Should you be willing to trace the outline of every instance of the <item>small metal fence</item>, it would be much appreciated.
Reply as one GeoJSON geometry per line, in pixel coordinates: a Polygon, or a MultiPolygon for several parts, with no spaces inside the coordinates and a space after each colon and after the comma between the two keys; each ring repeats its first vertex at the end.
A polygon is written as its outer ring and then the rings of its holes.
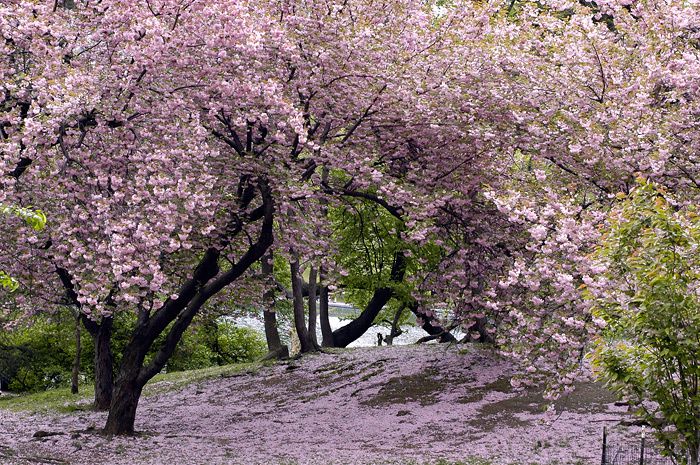
{"type": "Polygon", "coordinates": [[[604,427],[603,436],[603,441],[601,465],[678,465],[678,462],[670,457],[663,456],[658,448],[648,442],[643,431],[638,444],[613,444],[609,443],[607,435],[607,429],[604,427]]]}

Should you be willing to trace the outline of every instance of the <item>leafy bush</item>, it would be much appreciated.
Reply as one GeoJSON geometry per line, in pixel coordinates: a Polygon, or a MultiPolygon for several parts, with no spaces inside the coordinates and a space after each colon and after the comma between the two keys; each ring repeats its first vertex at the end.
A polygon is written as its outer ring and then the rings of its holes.
{"type": "Polygon", "coordinates": [[[206,367],[216,365],[250,362],[262,357],[266,352],[266,343],[260,334],[255,330],[244,327],[238,327],[231,321],[224,319],[213,321],[200,322],[194,325],[184,335],[167,366],[168,371],[180,371],[206,367]]]}
{"type": "Polygon", "coordinates": [[[608,283],[594,292],[594,315],[601,319],[605,328],[593,354],[594,365],[605,382],[637,406],[637,413],[654,427],[667,452],[679,462],[697,464],[700,445],[700,301],[698,290],[700,274],[700,221],[696,207],[680,207],[668,193],[649,182],[640,181],[640,185],[612,212],[610,226],[597,252],[598,257],[608,269],[603,277],[608,283]]]}
{"type": "MultiPolygon", "coordinates": [[[[0,388],[16,392],[34,392],[70,384],[72,366],[75,356],[75,318],[70,311],[66,310],[52,315],[37,315],[25,324],[11,331],[0,332],[0,388]]],[[[263,337],[255,330],[237,326],[232,322],[224,319],[216,320],[197,320],[184,335],[167,367],[168,371],[181,371],[235,363],[250,362],[263,356],[266,352],[266,345],[263,337]]],[[[123,349],[126,345],[135,321],[135,316],[123,313],[116,317],[113,328],[112,343],[115,370],[118,367],[123,349]]],[[[94,349],[92,339],[84,329],[82,333],[81,368],[80,372],[84,382],[91,383],[94,375],[94,349]]],[[[157,342],[154,347],[160,347],[157,342]]]]}
{"type": "Polygon", "coordinates": [[[260,333],[252,329],[244,327],[237,327],[230,322],[226,321],[218,322],[218,337],[217,341],[219,364],[227,364],[249,362],[253,361],[265,355],[267,351],[267,345],[260,333]]]}
{"type": "Polygon", "coordinates": [[[75,356],[75,346],[73,342],[74,320],[69,312],[62,312],[55,315],[35,317],[30,326],[21,327],[11,331],[0,333],[0,379],[4,387],[12,391],[37,391],[59,386],[68,385],[70,381],[72,363],[75,356]]]}

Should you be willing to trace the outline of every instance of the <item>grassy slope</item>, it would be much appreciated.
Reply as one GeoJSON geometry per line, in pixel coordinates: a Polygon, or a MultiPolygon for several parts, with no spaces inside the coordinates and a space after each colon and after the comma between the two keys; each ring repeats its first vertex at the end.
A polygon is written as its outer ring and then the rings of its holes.
{"type": "MultiPolygon", "coordinates": [[[[94,393],[94,387],[90,384],[80,386],[79,394],[72,394],[69,387],[52,389],[41,392],[17,395],[8,395],[0,396],[0,410],[7,410],[21,412],[40,413],[55,412],[66,413],[90,409],[91,404],[94,393]]],[[[145,397],[185,388],[189,384],[201,382],[217,378],[225,378],[247,373],[255,373],[262,367],[273,362],[255,362],[211,367],[200,369],[159,374],[149,381],[144,390],[145,397]]],[[[465,462],[438,461],[433,465],[490,465],[491,462],[475,458],[465,462]]],[[[402,465],[422,465],[422,461],[411,463],[402,463],[402,465]]],[[[330,350],[334,352],[342,352],[342,350],[330,350]]]]}
{"type": "MultiPolygon", "coordinates": [[[[94,393],[93,385],[81,385],[79,394],[75,395],[71,394],[70,388],[58,388],[36,393],[17,395],[4,395],[0,397],[0,409],[38,413],[55,412],[69,412],[89,409],[94,393]]],[[[148,397],[157,394],[180,389],[190,384],[220,377],[224,378],[244,373],[255,372],[263,366],[264,362],[255,362],[212,367],[194,370],[159,374],[149,381],[144,390],[144,396],[148,397]]]]}
{"type": "MultiPolygon", "coordinates": [[[[201,403],[209,394],[206,381],[229,377],[231,386],[250,387],[251,380],[245,374],[257,374],[261,369],[267,383],[260,385],[260,395],[265,393],[265,386],[274,392],[288,392],[290,401],[299,393],[294,390],[299,381],[298,376],[306,377],[320,385],[312,388],[320,392],[332,393],[341,387],[353,390],[362,383],[374,384],[381,379],[385,385],[362,401],[373,408],[389,409],[391,414],[387,418],[395,416],[392,407],[415,401],[414,397],[424,394],[422,390],[426,386],[435,388],[436,384],[427,378],[414,386],[410,383],[418,379],[417,374],[393,372],[400,365],[413,364],[414,350],[419,358],[418,365],[419,374],[440,374],[438,368],[425,370],[422,365],[439,362],[444,355],[440,350],[441,358],[433,358],[436,354],[417,348],[395,348],[391,351],[407,352],[386,356],[382,347],[371,350],[359,351],[356,356],[354,350],[332,350],[341,358],[326,360],[327,355],[320,356],[317,363],[315,355],[305,357],[300,361],[289,361],[278,366],[273,362],[260,362],[216,367],[157,375],[146,387],[143,396],[152,398],[155,403],[162,393],[166,397],[190,385],[202,386],[202,398],[194,399],[201,403]],[[366,381],[368,371],[376,377],[366,381]],[[377,371],[376,366],[380,361],[383,369],[377,371]],[[411,387],[420,388],[420,392],[412,392],[411,387]],[[352,374],[353,382],[345,379],[352,374]],[[292,365],[295,370],[288,370],[292,365]],[[385,369],[391,372],[384,374],[385,369]]],[[[44,414],[56,412],[64,413],[89,410],[93,392],[91,386],[84,385],[79,395],[72,395],[67,387],[28,395],[0,397],[0,409],[44,414]]],[[[424,459],[374,462],[385,465],[491,465],[490,461],[474,457],[478,452],[469,450],[458,462],[454,459],[425,462],[424,459]]],[[[493,390],[500,393],[494,382],[481,387],[473,387],[470,395],[487,394],[493,390]]],[[[540,462],[539,458],[512,465],[560,464],[565,462],[544,460],[540,462]]],[[[502,408],[507,402],[518,404],[518,399],[497,399],[494,403],[502,408]]],[[[292,465],[297,463],[293,461],[280,461],[277,465],[292,465]]],[[[444,388],[431,393],[438,397],[443,394],[444,388]]],[[[183,405],[197,405],[191,399],[183,405]]],[[[347,394],[339,393],[340,398],[348,398],[347,394]]],[[[455,408],[462,406],[457,398],[455,408]]],[[[462,380],[457,376],[453,381],[458,383],[462,380]]],[[[165,438],[171,432],[164,429],[165,438]]],[[[262,395],[261,402],[266,402],[266,397],[262,395]]],[[[449,372],[448,380],[454,375],[449,372]]],[[[465,414],[465,421],[471,418],[465,414]]],[[[312,402],[299,405],[312,405],[312,402]]],[[[354,398],[354,392],[349,398],[354,398]]]]}

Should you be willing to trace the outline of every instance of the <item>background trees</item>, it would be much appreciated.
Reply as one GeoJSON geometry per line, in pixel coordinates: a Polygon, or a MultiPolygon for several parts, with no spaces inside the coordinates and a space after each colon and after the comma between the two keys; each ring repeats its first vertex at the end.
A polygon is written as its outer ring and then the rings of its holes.
{"type": "MultiPolygon", "coordinates": [[[[65,387],[70,384],[76,353],[74,337],[75,323],[73,312],[64,309],[48,315],[40,314],[10,330],[0,333],[0,381],[2,389],[20,393],[39,391],[52,388],[65,387]]],[[[192,329],[185,334],[165,367],[168,372],[245,362],[252,362],[264,354],[264,341],[254,329],[237,326],[226,320],[215,321],[207,316],[194,321],[192,329]]],[[[128,343],[136,322],[134,315],[124,314],[115,320],[110,344],[118,366],[124,348],[128,343]]],[[[79,356],[79,384],[86,384],[95,377],[94,346],[83,344],[79,356]]],[[[152,358],[156,352],[152,349],[145,358],[152,358]]]]}

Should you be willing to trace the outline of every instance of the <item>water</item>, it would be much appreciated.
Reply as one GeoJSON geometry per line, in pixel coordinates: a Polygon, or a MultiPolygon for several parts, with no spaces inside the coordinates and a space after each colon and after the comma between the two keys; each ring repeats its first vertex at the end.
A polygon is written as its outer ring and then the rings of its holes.
{"type": "MultiPolygon", "coordinates": [[[[340,303],[331,303],[329,306],[329,320],[332,330],[338,329],[346,324],[353,318],[359,314],[359,310],[349,305],[340,303]]],[[[412,344],[428,334],[414,323],[401,326],[403,333],[394,339],[393,343],[397,345],[405,345],[412,344]]],[[[350,344],[348,347],[368,347],[377,345],[377,333],[387,336],[390,332],[390,328],[385,326],[373,326],[358,339],[350,344]]],[[[264,333],[264,327],[262,319],[262,314],[258,317],[252,316],[239,317],[233,319],[237,325],[247,327],[255,330],[264,333]]],[[[288,342],[291,325],[287,322],[280,322],[280,332],[284,342],[288,342]]],[[[321,339],[320,328],[320,318],[317,322],[318,339],[321,339]]],[[[456,333],[455,337],[460,337],[456,333]]]]}

